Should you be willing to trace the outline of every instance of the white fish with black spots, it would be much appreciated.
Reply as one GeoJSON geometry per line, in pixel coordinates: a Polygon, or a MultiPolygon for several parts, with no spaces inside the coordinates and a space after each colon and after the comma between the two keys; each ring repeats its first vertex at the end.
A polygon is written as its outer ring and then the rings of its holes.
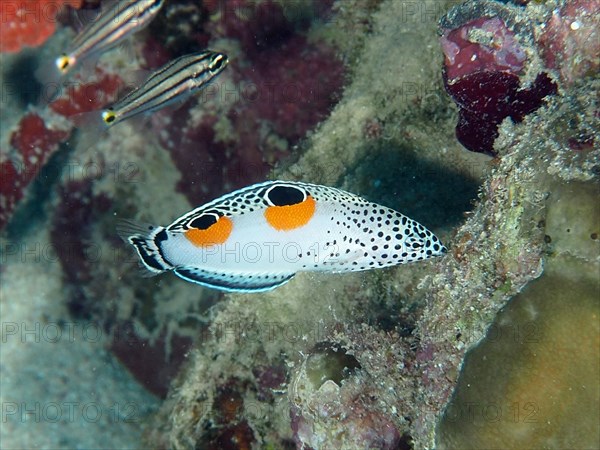
{"type": "Polygon", "coordinates": [[[447,250],[435,235],[417,222],[392,209],[368,201],[354,194],[335,188],[299,182],[269,181],[235,191],[191,211],[167,226],[137,225],[131,222],[122,222],[117,231],[125,241],[134,246],[144,267],[153,275],[169,271],[188,281],[220,290],[240,292],[257,292],[273,289],[289,281],[296,273],[306,271],[333,272],[353,272],[385,267],[433,258],[444,254],[447,250]]]}

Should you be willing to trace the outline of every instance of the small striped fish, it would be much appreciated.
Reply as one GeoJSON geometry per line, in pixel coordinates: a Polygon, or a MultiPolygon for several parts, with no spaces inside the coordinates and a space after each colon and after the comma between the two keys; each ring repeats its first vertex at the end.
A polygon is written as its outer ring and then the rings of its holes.
{"type": "Polygon", "coordinates": [[[135,248],[144,267],[153,275],[171,271],[184,280],[224,291],[253,292],[271,290],[289,281],[297,272],[306,271],[339,272],[361,271],[423,260],[443,255],[447,250],[436,236],[422,225],[398,212],[339,189],[299,182],[269,181],[244,188],[221,197],[182,216],[166,227],[123,222],[117,229],[120,236],[135,248]]]}
{"type": "Polygon", "coordinates": [[[63,76],[70,71],[81,61],[92,55],[101,53],[116,45],[134,33],[146,27],[154,18],[162,7],[164,0],[117,0],[110,8],[101,12],[99,16],[78,34],[74,40],[69,51],[55,59],[55,66],[63,76]]]}
{"type": "Polygon", "coordinates": [[[155,72],[138,88],[134,90],[110,107],[101,112],[101,116],[105,125],[110,126],[137,115],[154,111],[176,102],[182,101],[205,86],[215,77],[224,70],[228,62],[228,58],[225,54],[209,51],[205,51],[198,54],[193,54],[180,57],[167,64],[155,72]]]}

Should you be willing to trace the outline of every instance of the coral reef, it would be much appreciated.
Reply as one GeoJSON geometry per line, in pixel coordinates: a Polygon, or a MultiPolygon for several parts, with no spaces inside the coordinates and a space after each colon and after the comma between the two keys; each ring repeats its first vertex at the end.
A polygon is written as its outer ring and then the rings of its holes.
{"type": "MultiPolygon", "coordinates": [[[[590,402],[582,389],[561,393],[569,382],[590,384],[588,392],[597,393],[598,383],[583,375],[597,352],[597,329],[587,320],[579,335],[591,348],[569,355],[568,324],[586,319],[581,311],[564,312],[559,303],[567,295],[590,299],[597,288],[591,281],[598,264],[597,210],[592,207],[600,174],[598,82],[593,45],[596,2],[552,0],[515,5],[504,2],[421,2],[344,0],[336,2],[198,1],[168,2],[157,21],[134,39],[134,53],[118,47],[48,107],[20,105],[9,128],[2,124],[0,202],[5,229],[1,275],[10,277],[12,293],[32,280],[37,269],[13,249],[40,237],[31,231],[44,228],[42,242],[52,248],[55,301],[69,320],[93,323],[113,340],[103,343],[102,358],[119,360],[125,369],[111,369],[130,376],[164,401],[155,416],[143,423],[144,445],[163,448],[424,448],[462,446],[462,430],[476,443],[491,445],[517,429],[509,422],[492,433],[484,415],[469,423],[452,415],[469,398],[462,387],[474,373],[489,374],[477,387],[487,402],[537,403],[545,411],[558,406],[545,393],[554,393],[567,417],[575,418],[574,405],[590,402]],[[168,276],[141,279],[133,268],[135,261],[115,235],[115,218],[123,217],[164,224],[196,205],[233,189],[269,177],[338,186],[394,208],[428,225],[450,248],[444,259],[386,270],[342,275],[302,274],[275,291],[253,295],[221,295],[168,276]],[[79,113],[98,108],[118,96],[128,70],[151,69],[182,53],[209,46],[229,54],[232,63],[215,84],[177,109],[156,111],[145,125],[126,122],[90,142],[81,128],[73,128],[79,113]],[[519,323],[534,299],[548,290],[556,292],[549,307],[536,306],[545,343],[539,360],[502,346],[492,367],[472,367],[495,329],[519,323]],[[485,134],[473,134],[473,142],[497,158],[465,150],[455,138],[455,121],[477,107],[485,134]],[[33,228],[23,213],[33,203],[39,228],[33,228]],[[552,360],[553,349],[573,368],[565,371],[552,360]],[[21,182],[19,167],[38,163],[21,182]],[[482,85],[495,96],[478,102],[482,85]],[[458,112],[444,88],[460,99],[458,112]],[[441,49],[436,31],[441,25],[444,42],[441,49]],[[497,313],[515,303],[517,312],[497,313]],[[513,355],[505,370],[493,370],[513,355]],[[539,376],[549,370],[559,381],[539,376]],[[45,176],[56,165],[58,176],[45,176]]],[[[585,445],[598,437],[582,426],[578,442],[556,410],[542,417],[561,422],[562,443],[585,445]]],[[[538,438],[545,428],[519,423],[524,437],[513,446],[546,444],[538,438]]],[[[55,53],[65,36],[61,31],[47,43],[55,53]]],[[[589,301],[584,310],[597,315],[597,304],[589,301]]]]}
{"type": "Polygon", "coordinates": [[[41,45],[55,32],[57,17],[62,7],[66,6],[78,8],[82,5],[82,0],[23,0],[16,2],[3,2],[0,11],[0,20],[2,24],[0,35],[0,53],[7,53],[18,52],[24,47],[36,47],[41,45]]]}
{"type": "MultiPolygon", "coordinates": [[[[77,319],[98,321],[108,331],[129,327],[144,350],[132,358],[122,345],[112,348],[122,362],[157,394],[164,395],[199,323],[198,313],[216,300],[216,294],[189,286],[186,294],[173,294],[182,287],[168,283],[153,291],[131,274],[129,293],[123,293],[121,277],[107,277],[101,267],[112,266],[115,260],[123,262],[129,257],[115,236],[113,213],[165,220],[164,207],[156,203],[157,194],[146,184],[161,178],[172,218],[189,208],[227,191],[265,178],[273,166],[285,157],[291,157],[294,145],[325,116],[337,100],[345,68],[332,49],[320,38],[309,39],[312,11],[307,3],[308,19],[297,22],[278,2],[241,2],[228,6],[208,2],[202,9],[194,2],[168,5],[160,19],[150,27],[148,40],[140,45],[140,54],[131,58],[131,46],[115,49],[92,70],[85,68],[55,93],[42,85],[43,104],[55,96],[48,106],[29,107],[38,119],[37,128],[16,123],[8,148],[2,153],[1,226],[9,224],[8,235],[17,235],[26,222],[28,206],[42,200],[41,192],[53,192],[52,209],[46,208],[53,246],[61,263],[70,313],[77,319]],[[125,124],[105,135],[88,129],[86,113],[100,109],[120,96],[128,73],[140,67],[152,68],[183,51],[196,51],[211,44],[237,57],[220,84],[214,83],[206,92],[177,109],[158,112],[150,119],[156,132],[138,133],[145,124],[125,124]],[[159,299],[182,296],[189,299],[189,306],[167,312],[159,299]],[[153,381],[144,368],[158,361],[170,361],[170,371],[150,371],[153,381]],[[193,25],[188,14],[193,11],[197,25],[206,31],[188,36],[181,27],[193,25]],[[61,176],[45,179],[46,171],[64,168],[61,176]],[[261,41],[250,52],[256,30],[261,32],[261,41]],[[176,315],[189,322],[189,327],[171,321],[176,315]],[[183,37],[174,41],[155,37],[171,35],[183,37]],[[183,194],[173,200],[173,191],[183,194]],[[190,320],[184,310],[195,318],[190,320]]],[[[62,46],[61,35],[54,44],[62,46]]],[[[319,7],[319,14],[328,9],[319,7]]]]}
{"type": "MultiPolygon", "coordinates": [[[[290,412],[295,441],[298,448],[320,448],[332,446],[342,449],[361,448],[398,449],[402,438],[390,414],[394,416],[399,413],[394,401],[390,402],[385,392],[386,387],[374,385],[371,377],[376,376],[378,365],[386,362],[379,359],[370,360],[364,370],[358,360],[366,361],[364,343],[354,343],[355,347],[352,352],[356,357],[348,353],[347,349],[340,347],[336,344],[321,342],[313,349],[303,362],[289,387],[289,395],[292,406],[290,412]]],[[[390,347],[385,337],[367,334],[365,341],[369,341],[372,345],[383,344],[386,349],[386,356],[389,360],[402,357],[391,353],[402,349],[390,347]]]]}
{"type": "Polygon", "coordinates": [[[445,412],[439,428],[438,448],[597,448],[600,443],[599,419],[600,380],[600,329],[598,319],[600,315],[600,254],[597,240],[600,227],[599,182],[566,182],[556,180],[552,185],[545,222],[545,240],[548,244],[546,261],[543,275],[523,289],[496,318],[480,345],[468,354],[454,395],[445,412]]]}
{"type": "MultiPolygon", "coordinates": [[[[584,184],[598,178],[599,149],[594,144],[575,151],[568,142],[585,134],[597,142],[598,106],[591,96],[597,82],[589,79],[572,86],[559,84],[556,96],[517,124],[503,120],[493,147],[500,159],[487,170],[478,203],[464,223],[453,232],[450,255],[431,266],[344,277],[342,288],[331,278],[300,277],[277,292],[252,297],[229,296],[207,331],[210,335],[197,346],[156,421],[165,425],[167,417],[177,417],[163,430],[151,433],[149,440],[177,447],[205,444],[202,428],[219,419],[221,413],[213,407],[220,386],[228,382],[228,372],[237,374],[237,395],[243,399],[244,414],[258,446],[279,447],[293,439],[298,448],[355,448],[359,446],[433,448],[436,438],[436,426],[454,390],[467,350],[474,347],[485,335],[496,314],[531,281],[541,276],[549,247],[546,232],[554,221],[551,205],[559,191],[555,186],[578,180],[584,184]],[[283,392],[273,391],[275,403],[258,399],[256,367],[280,366],[281,355],[286,355],[291,424],[280,416],[286,404],[283,392]],[[390,322],[380,318],[389,314],[396,318],[390,322]],[[351,437],[342,433],[352,429],[351,437]]],[[[460,172],[479,164],[460,153],[439,153],[439,147],[448,147],[452,116],[444,113],[442,98],[435,99],[438,115],[428,116],[430,106],[418,94],[402,96],[402,80],[373,76],[391,71],[392,61],[412,61],[401,52],[422,55],[415,65],[436,59],[425,50],[432,34],[420,23],[421,36],[405,46],[398,45],[397,34],[410,31],[414,39],[415,28],[391,19],[402,16],[399,2],[385,2],[372,19],[378,35],[366,41],[357,67],[340,103],[309,139],[300,160],[275,175],[353,187],[362,180],[352,176],[368,172],[363,189],[376,195],[386,173],[394,170],[386,158],[370,159],[364,155],[380,145],[388,151],[409,152],[416,139],[420,144],[420,158],[460,172]],[[423,116],[439,121],[440,127],[423,128],[423,116]],[[417,102],[422,107],[416,112],[409,112],[417,102]],[[415,40],[424,46],[415,51],[415,40]],[[372,164],[367,172],[361,165],[372,164]]],[[[591,229],[586,242],[597,259],[597,234],[591,229]]],[[[443,209],[443,203],[426,203],[443,209]]]]}
{"type": "Polygon", "coordinates": [[[0,230],[6,226],[20,203],[25,201],[30,186],[53,156],[70,137],[73,129],[73,123],[64,119],[96,110],[114,98],[123,82],[118,76],[105,73],[101,70],[97,70],[87,83],[77,81],[71,82],[65,90],[60,89],[43,95],[58,96],[45,110],[34,110],[25,114],[11,134],[8,151],[0,153],[0,172],[2,179],[0,186],[0,200],[2,208],[0,215],[0,230]]]}
{"type": "Polygon", "coordinates": [[[592,76],[597,73],[600,62],[600,52],[598,30],[600,23],[600,1],[564,2],[554,10],[546,9],[544,13],[532,14],[531,10],[495,1],[471,1],[452,8],[441,22],[441,41],[445,56],[444,84],[447,90],[459,107],[459,121],[456,129],[457,139],[470,150],[496,155],[493,145],[498,135],[498,126],[508,116],[515,122],[523,121],[523,117],[539,108],[547,96],[556,94],[558,86],[553,78],[558,77],[566,86],[581,77],[592,76]]]}
{"type": "MultiPolygon", "coordinates": [[[[445,413],[439,432],[437,448],[597,448],[600,444],[598,403],[600,399],[598,360],[600,349],[600,338],[598,326],[599,308],[599,290],[597,275],[590,279],[579,272],[582,263],[557,260],[546,267],[544,275],[529,285],[499,314],[482,344],[468,355],[456,392],[445,413]]],[[[584,263],[583,272],[589,270],[584,263]]]]}
{"type": "MultiPolygon", "coordinates": [[[[521,128],[505,121],[500,129],[500,139],[496,144],[502,161],[491,173],[483,189],[482,203],[474,212],[474,216],[457,232],[454,256],[467,271],[466,279],[454,266],[451,273],[441,274],[433,279],[434,289],[423,317],[430,319],[421,325],[425,338],[420,341],[436,355],[462,355],[456,350],[478,343],[497,310],[531,280],[542,274],[542,264],[546,258],[553,232],[546,227],[556,220],[557,209],[559,217],[564,214],[562,195],[570,182],[580,181],[588,184],[581,192],[587,192],[591,199],[597,196],[597,186],[600,150],[596,147],[575,153],[566,143],[573,132],[560,125],[564,119],[576,123],[580,113],[587,117],[586,127],[596,127],[598,119],[594,117],[599,105],[590,99],[589,93],[595,89],[599,82],[589,80],[576,88],[569,89],[562,98],[553,100],[539,115],[533,114],[521,128]],[[477,258],[485,244],[494,246],[485,251],[485,256],[477,258]],[[481,227],[468,229],[470,220],[475,220],[481,227]],[[448,320],[457,324],[452,330],[443,325],[448,320]],[[486,217],[476,217],[488,208],[491,214],[486,217]],[[462,314],[456,315],[457,309],[462,310],[462,314]],[[542,153],[546,159],[539,160],[542,153]]],[[[454,381],[462,364],[453,357],[422,365],[423,374],[435,374],[421,400],[438,411],[451,391],[443,389],[438,376],[451,374],[454,381]]],[[[599,254],[598,243],[593,237],[598,224],[592,224],[590,234],[579,233],[580,246],[590,247],[589,256],[581,262],[589,273],[596,273],[599,254]]],[[[581,211],[583,223],[593,223],[598,212],[587,203],[588,207],[581,211]]],[[[581,289],[572,290],[572,295],[588,295],[590,287],[582,283],[581,289]]]]}

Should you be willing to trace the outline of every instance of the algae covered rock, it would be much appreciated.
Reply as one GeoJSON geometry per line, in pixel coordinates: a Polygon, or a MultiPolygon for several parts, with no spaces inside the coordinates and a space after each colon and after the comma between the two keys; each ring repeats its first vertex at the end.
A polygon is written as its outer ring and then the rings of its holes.
{"type": "Polygon", "coordinates": [[[600,184],[596,182],[553,182],[546,207],[545,239],[548,244],[548,254],[543,275],[529,284],[498,314],[482,342],[467,354],[454,396],[446,409],[439,428],[438,448],[597,448],[600,444],[600,411],[598,407],[600,399],[600,243],[597,236],[600,229],[600,184]]]}
{"type": "Polygon", "coordinates": [[[343,347],[330,343],[321,343],[310,354],[295,373],[289,389],[291,408],[292,428],[294,432],[294,439],[298,447],[320,448],[332,445],[340,449],[365,448],[396,449],[402,437],[394,423],[393,414],[385,408],[374,407],[372,399],[382,400],[382,396],[373,390],[373,384],[368,370],[363,370],[358,360],[343,347]]]}

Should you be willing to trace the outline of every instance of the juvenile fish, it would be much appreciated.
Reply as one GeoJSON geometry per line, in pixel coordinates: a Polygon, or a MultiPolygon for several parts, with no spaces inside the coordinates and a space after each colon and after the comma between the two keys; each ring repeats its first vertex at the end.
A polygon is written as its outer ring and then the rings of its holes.
{"type": "Polygon", "coordinates": [[[200,53],[183,56],[176,59],[159,69],[146,80],[142,85],[108,108],[102,111],[101,118],[105,125],[110,126],[137,115],[154,111],[176,102],[182,101],[204,87],[215,77],[222,72],[227,65],[228,59],[225,54],[209,51],[205,51],[200,53]]]}
{"type": "Polygon", "coordinates": [[[116,0],[111,7],[101,12],[99,16],[77,35],[68,51],[57,58],[54,63],[61,75],[65,75],[75,67],[78,63],[92,55],[99,54],[121,42],[132,34],[145,28],[155,17],[163,5],[165,0],[116,0]]]}
{"type": "Polygon", "coordinates": [[[132,222],[123,222],[117,230],[121,237],[135,248],[143,266],[153,275],[171,271],[184,280],[224,291],[251,292],[271,290],[287,282],[299,271],[341,272],[360,271],[423,260],[442,255],[447,250],[436,236],[417,222],[392,209],[370,202],[353,194],[334,188],[298,182],[269,181],[244,188],[223,196],[184,215],[167,226],[137,225],[132,222]]]}

